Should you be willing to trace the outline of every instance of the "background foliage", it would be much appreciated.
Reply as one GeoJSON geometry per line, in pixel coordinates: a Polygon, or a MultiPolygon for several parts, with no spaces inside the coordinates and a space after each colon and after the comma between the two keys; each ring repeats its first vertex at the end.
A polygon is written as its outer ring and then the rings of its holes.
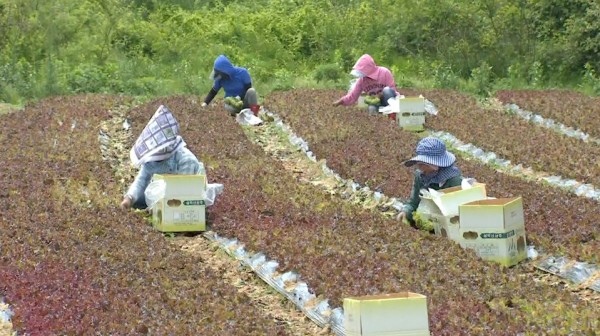
{"type": "Polygon", "coordinates": [[[346,88],[350,68],[362,53],[371,53],[378,63],[392,69],[399,86],[458,88],[480,94],[488,94],[496,88],[525,87],[566,87],[579,89],[589,93],[599,93],[600,3],[590,0],[484,0],[475,2],[452,0],[381,0],[367,1],[345,0],[257,0],[253,1],[223,0],[200,1],[196,0],[0,0],[0,101],[15,103],[57,94],[88,92],[109,92],[139,95],[163,95],[179,93],[206,94],[211,84],[208,77],[214,58],[224,52],[235,64],[249,68],[255,83],[261,92],[304,86],[346,88]]]}

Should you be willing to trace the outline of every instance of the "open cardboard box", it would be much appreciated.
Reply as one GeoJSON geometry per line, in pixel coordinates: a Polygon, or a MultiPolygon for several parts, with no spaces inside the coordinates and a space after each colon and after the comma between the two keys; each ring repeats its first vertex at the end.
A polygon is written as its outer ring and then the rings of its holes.
{"type": "Polygon", "coordinates": [[[166,183],[165,196],[156,203],[152,209],[152,222],[154,227],[158,230],[164,232],[206,231],[205,210],[206,177],[203,175],[166,175],[154,174],[153,180],[163,179],[166,183]]]}
{"type": "Polygon", "coordinates": [[[400,293],[344,298],[343,306],[344,310],[344,324],[346,335],[351,336],[374,336],[387,335],[410,336],[430,336],[429,328],[426,296],[420,294],[409,292],[400,292],[400,293]]]}
{"type": "Polygon", "coordinates": [[[459,234],[461,239],[459,243],[465,248],[472,248],[483,259],[497,262],[505,266],[512,266],[527,258],[525,229],[524,225],[523,202],[521,197],[510,198],[490,199],[471,202],[459,206],[460,222],[459,234]]]}
{"type": "MultiPolygon", "coordinates": [[[[458,242],[460,238],[459,229],[459,216],[445,216],[438,214],[429,214],[425,215],[421,213],[421,217],[430,222],[433,228],[434,234],[458,242]]],[[[419,207],[419,209],[423,208],[419,207]]]]}
{"type": "Polygon", "coordinates": [[[422,218],[426,218],[432,222],[434,227],[434,231],[436,235],[443,236],[455,241],[460,241],[459,226],[459,210],[459,205],[479,200],[483,200],[487,198],[485,184],[481,183],[475,183],[471,188],[465,189],[460,186],[452,187],[438,191],[443,194],[436,199],[425,196],[421,197],[421,201],[416,211],[422,218]]]}

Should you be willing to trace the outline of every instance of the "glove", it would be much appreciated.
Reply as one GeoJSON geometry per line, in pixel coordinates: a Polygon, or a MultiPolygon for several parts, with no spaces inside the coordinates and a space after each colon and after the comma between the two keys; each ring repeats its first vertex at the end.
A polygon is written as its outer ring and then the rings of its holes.
{"type": "Polygon", "coordinates": [[[132,200],[130,196],[129,195],[125,195],[120,205],[122,209],[127,209],[131,208],[132,204],[132,200]]]}
{"type": "Polygon", "coordinates": [[[206,102],[202,102],[201,107],[203,107],[207,106],[207,103],[206,102]]]}
{"type": "Polygon", "coordinates": [[[406,220],[406,213],[403,211],[402,211],[398,213],[396,217],[396,220],[400,220],[398,221],[403,222],[406,220]]]}

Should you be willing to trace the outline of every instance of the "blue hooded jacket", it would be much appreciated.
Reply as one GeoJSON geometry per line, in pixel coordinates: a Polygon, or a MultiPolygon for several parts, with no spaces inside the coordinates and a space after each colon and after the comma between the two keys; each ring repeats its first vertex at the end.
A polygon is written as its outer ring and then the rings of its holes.
{"type": "Polygon", "coordinates": [[[214,63],[214,69],[227,74],[230,78],[220,78],[215,80],[213,87],[214,90],[218,92],[222,88],[225,90],[225,97],[233,96],[231,97],[239,96],[243,98],[246,86],[251,85],[251,78],[249,73],[246,68],[234,66],[224,54],[217,57],[214,63]]]}

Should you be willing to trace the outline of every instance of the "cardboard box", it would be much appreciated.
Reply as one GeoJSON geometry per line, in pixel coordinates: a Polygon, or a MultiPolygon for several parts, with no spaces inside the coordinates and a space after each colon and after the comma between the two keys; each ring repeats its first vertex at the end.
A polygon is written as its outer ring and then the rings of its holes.
{"type": "Polygon", "coordinates": [[[429,219],[433,225],[435,234],[441,236],[446,237],[457,242],[461,239],[459,231],[459,224],[460,220],[459,213],[459,205],[479,200],[483,200],[487,198],[485,184],[477,183],[469,189],[464,189],[460,186],[439,190],[442,195],[437,199],[430,198],[425,196],[421,197],[421,201],[416,211],[421,217],[429,219]]]}
{"type": "Polygon", "coordinates": [[[413,97],[406,97],[398,99],[399,105],[399,112],[401,113],[405,112],[414,113],[421,112],[425,112],[425,98],[420,96],[413,97]]]}
{"type": "Polygon", "coordinates": [[[479,200],[459,205],[459,213],[461,216],[461,229],[506,229],[525,225],[524,224],[523,202],[521,197],[505,198],[479,200]]]}
{"type": "Polygon", "coordinates": [[[380,295],[345,298],[343,303],[344,313],[344,324],[346,335],[351,336],[378,336],[382,335],[423,336],[430,336],[429,328],[426,296],[420,294],[409,292],[396,293],[380,295]]]}
{"type": "Polygon", "coordinates": [[[459,205],[460,219],[460,227],[459,231],[461,238],[460,244],[465,248],[472,248],[482,259],[497,262],[505,266],[512,266],[527,258],[525,229],[524,225],[523,202],[521,197],[482,200],[459,205]]]}
{"type": "Polygon", "coordinates": [[[460,240],[459,227],[459,216],[453,216],[431,215],[429,219],[433,223],[434,234],[439,236],[444,237],[457,242],[460,240]]]}
{"type": "Polygon", "coordinates": [[[406,130],[413,131],[420,131],[424,130],[425,117],[426,113],[425,108],[425,99],[422,97],[406,97],[398,99],[399,103],[399,111],[397,114],[396,119],[400,127],[406,130]]]}
{"type": "Polygon", "coordinates": [[[152,218],[153,226],[158,230],[164,232],[177,232],[200,231],[206,230],[205,211],[206,176],[202,175],[166,175],[154,174],[153,180],[163,179],[166,183],[165,197],[159,200],[152,208],[152,218]]]}

